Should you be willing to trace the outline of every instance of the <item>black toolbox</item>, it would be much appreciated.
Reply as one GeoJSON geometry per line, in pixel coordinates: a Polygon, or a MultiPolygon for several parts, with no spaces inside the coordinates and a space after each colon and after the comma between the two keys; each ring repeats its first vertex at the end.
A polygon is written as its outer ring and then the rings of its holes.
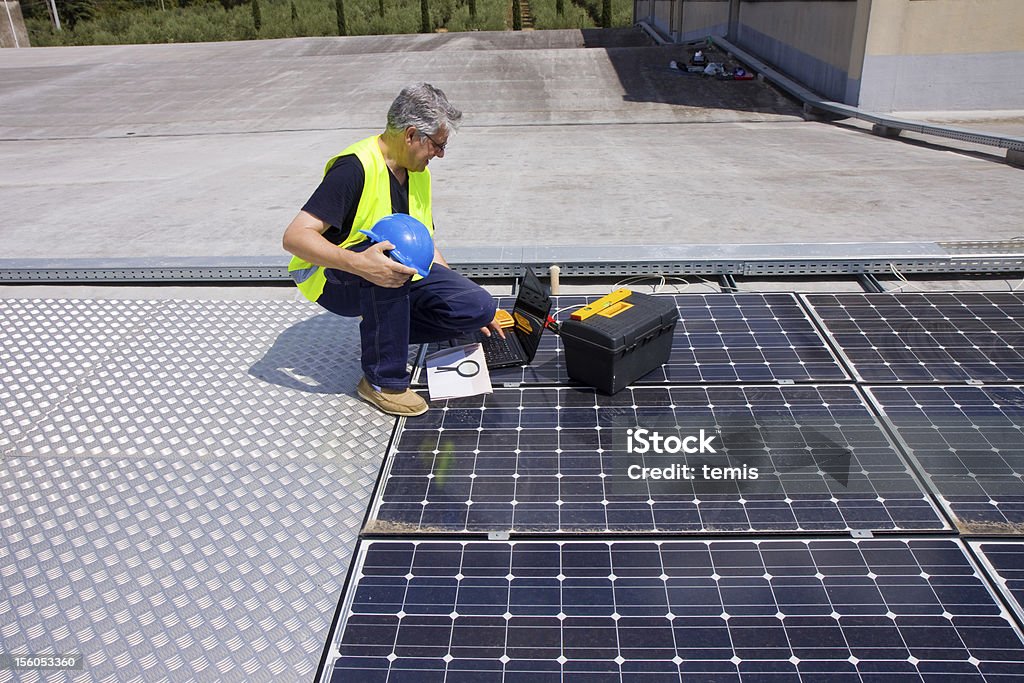
{"type": "Polygon", "coordinates": [[[608,394],[613,394],[667,362],[671,353],[673,333],[679,316],[673,297],[657,297],[621,289],[573,313],[571,319],[562,323],[559,332],[565,352],[565,360],[569,377],[608,394]]]}

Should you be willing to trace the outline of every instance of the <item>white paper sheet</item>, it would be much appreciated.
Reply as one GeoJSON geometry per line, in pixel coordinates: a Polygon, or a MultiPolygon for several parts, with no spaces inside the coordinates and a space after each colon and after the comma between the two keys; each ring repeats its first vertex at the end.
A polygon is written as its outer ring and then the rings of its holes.
{"type": "Polygon", "coordinates": [[[438,400],[471,396],[493,392],[488,370],[481,345],[476,343],[442,350],[429,355],[426,360],[428,388],[431,400],[438,400]]]}

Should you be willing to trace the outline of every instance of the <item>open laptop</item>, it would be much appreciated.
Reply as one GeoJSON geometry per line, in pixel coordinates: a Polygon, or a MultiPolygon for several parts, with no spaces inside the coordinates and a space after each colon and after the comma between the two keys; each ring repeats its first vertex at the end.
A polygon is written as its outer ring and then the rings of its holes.
{"type": "Polygon", "coordinates": [[[505,329],[505,339],[493,332],[489,337],[478,331],[474,340],[482,345],[488,369],[494,369],[527,365],[531,363],[536,355],[552,304],[548,291],[530,268],[526,266],[526,272],[521,283],[512,314],[515,327],[505,329]]]}

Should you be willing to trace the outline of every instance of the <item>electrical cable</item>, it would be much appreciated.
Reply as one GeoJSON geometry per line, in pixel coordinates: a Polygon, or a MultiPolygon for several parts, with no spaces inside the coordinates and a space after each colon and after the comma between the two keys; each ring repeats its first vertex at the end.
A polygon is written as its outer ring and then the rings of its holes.
{"type": "Polygon", "coordinates": [[[889,266],[891,273],[902,283],[889,291],[901,291],[906,287],[918,291],[925,292],[930,291],[925,288],[923,288],[914,284],[892,264],[890,262],[889,266]]]}
{"type": "Polygon", "coordinates": [[[680,294],[686,291],[690,286],[697,285],[703,285],[711,289],[716,292],[721,292],[721,288],[717,283],[697,275],[689,276],[696,279],[698,282],[691,282],[684,277],[675,276],[655,275],[648,276],[644,275],[626,277],[612,286],[615,289],[631,284],[638,286],[650,286],[653,294],[659,293],[659,289],[668,285],[670,281],[674,281],[672,293],[680,294]],[[656,284],[648,285],[643,284],[645,281],[655,279],[659,280],[656,284]],[[680,290],[680,284],[684,285],[680,290]]]}

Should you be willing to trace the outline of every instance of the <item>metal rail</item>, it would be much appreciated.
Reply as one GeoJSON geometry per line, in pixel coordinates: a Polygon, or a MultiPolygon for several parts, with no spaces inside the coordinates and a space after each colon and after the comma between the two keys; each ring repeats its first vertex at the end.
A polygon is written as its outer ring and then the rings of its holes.
{"type": "Polygon", "coordinates": [[[932,124],[868,112],[846,104],[824,99],[725,39],[715,37],[715,43],[790,94],[803,102],[805,114],[829,113],[870,122],[883,129],[876,132],[899,131],[908,131],[983,145],[993,146],[1024,153],[1024,138],[1004,135],[989,134],[952,126],[932,124]]]}
{"type": "MultiPolygon", "coordinates": [[[[1024,272],[1024,241],[1010,240],[1006,242],[781,244],[726,245],[491,247],[453,247],[446,250],[448,261],[460,272],[477,279],[507,279],[519,276],[523,264],[545,269],[557,264],[562,278],[597,277],[618,278],[637,275],[792,276],[890,274],[893,268],[904,274],[1024,272]]],[[[288,282],[287,258],[283,256],[135,259],[0,259],[0,283],[17,284],[74,283],[111,283],[288,282]]]]}
{"type": "MultiPolygon", "coordinates": [[[[881,136],[896,137],[901,131],[906,131],[982,145],[998,147],[1007,150],[1006,161],[1014,166],[1024,166],[1024,138],[1014,136],[990,134],[957,127],[897,118],[867,111],[845,104],[825,99],[724,38],[715,36],[712,41],[776,86],[802,102],[805,114],[809,117],[823,117],[830,115],[861,120],[874,124],[873,131],[881,136]]],[[[640,22],[640,27],[660,45],[668,42],[658,31],[644,22],[640,22]]]]}

